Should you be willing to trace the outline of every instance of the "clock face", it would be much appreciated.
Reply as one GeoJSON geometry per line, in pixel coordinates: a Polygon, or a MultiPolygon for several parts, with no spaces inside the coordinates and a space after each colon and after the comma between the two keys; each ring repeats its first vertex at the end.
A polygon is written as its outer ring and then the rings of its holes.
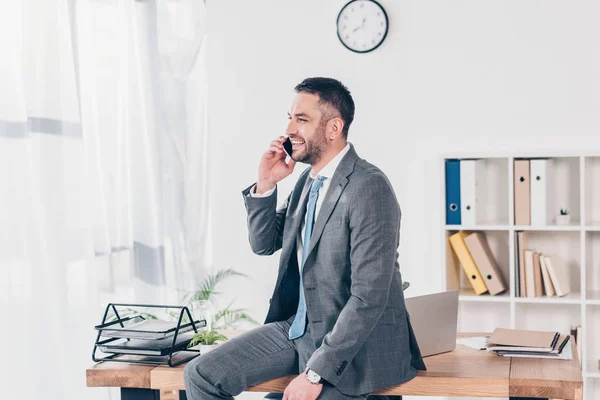
{"type": "Polygon", "coordinates": [[[340,41],[350,50],[360,53],[370,52],[380,46],[387,34],[388,28],[388,18],[386,12],[380,4],[373,0],[353,0],[346,4],[339,14],[337,21],[337,31],[340,41]]]}

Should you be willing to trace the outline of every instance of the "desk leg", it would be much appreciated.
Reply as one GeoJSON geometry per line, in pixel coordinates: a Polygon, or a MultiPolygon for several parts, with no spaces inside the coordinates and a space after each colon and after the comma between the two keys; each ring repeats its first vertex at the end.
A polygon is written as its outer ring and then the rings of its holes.
{"type": "Polygon", "coordinates": [[[151,389],[129,388],[121,388],[121,400],[160,400],[160,391],[151,389]]]}

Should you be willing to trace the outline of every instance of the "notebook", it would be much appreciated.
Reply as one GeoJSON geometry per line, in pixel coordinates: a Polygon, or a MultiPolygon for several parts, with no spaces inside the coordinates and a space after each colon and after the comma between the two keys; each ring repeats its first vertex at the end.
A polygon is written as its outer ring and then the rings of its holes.
{"type": "Polygon", "coordinates": [[[521,330],[500,328],[496,328],[491,336],[488,340],[488,350],[536,351],[541,352],[551,352],[559,339],[560,334],[558,332],[542,331],[521,330]]]}

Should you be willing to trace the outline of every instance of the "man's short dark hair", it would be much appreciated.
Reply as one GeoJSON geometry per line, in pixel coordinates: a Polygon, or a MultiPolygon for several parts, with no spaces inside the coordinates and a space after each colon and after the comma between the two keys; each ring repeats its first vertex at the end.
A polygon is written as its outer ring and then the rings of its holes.
{"type": "MultiPolygon", "coordinates": [[[[320,103],[328,105],[332,107],[339,112],[341,118],[344,122],[343,134],[346,139],[348,135],[349,128],[354,118],[355,104],[349,91],[340,81],[330,78],[314,77],[312,78],[307,78],[295,87],[295,91],[299,93],[302,92],[318,95],[320,99],[320,103]]],[[[324,117],[329,118],[325,113],[324,117]]]]}

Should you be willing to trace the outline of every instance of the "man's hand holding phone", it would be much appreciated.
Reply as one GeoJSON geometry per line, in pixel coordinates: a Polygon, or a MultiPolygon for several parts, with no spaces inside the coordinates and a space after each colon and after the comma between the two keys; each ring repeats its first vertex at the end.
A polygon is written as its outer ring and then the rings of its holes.
{"type": "Polygon", "coordinates": [[[278,182],[282,180],[293,172],[296,162],[290,157],[289,162],[286,164],[287,149],[291,154],[291,142],[285,136],[281,136],[270,143],[269,147],[262,157],[259,164],[259,175],[256,187],[256,194],[262,194],[274,188],[278,182]]]}

